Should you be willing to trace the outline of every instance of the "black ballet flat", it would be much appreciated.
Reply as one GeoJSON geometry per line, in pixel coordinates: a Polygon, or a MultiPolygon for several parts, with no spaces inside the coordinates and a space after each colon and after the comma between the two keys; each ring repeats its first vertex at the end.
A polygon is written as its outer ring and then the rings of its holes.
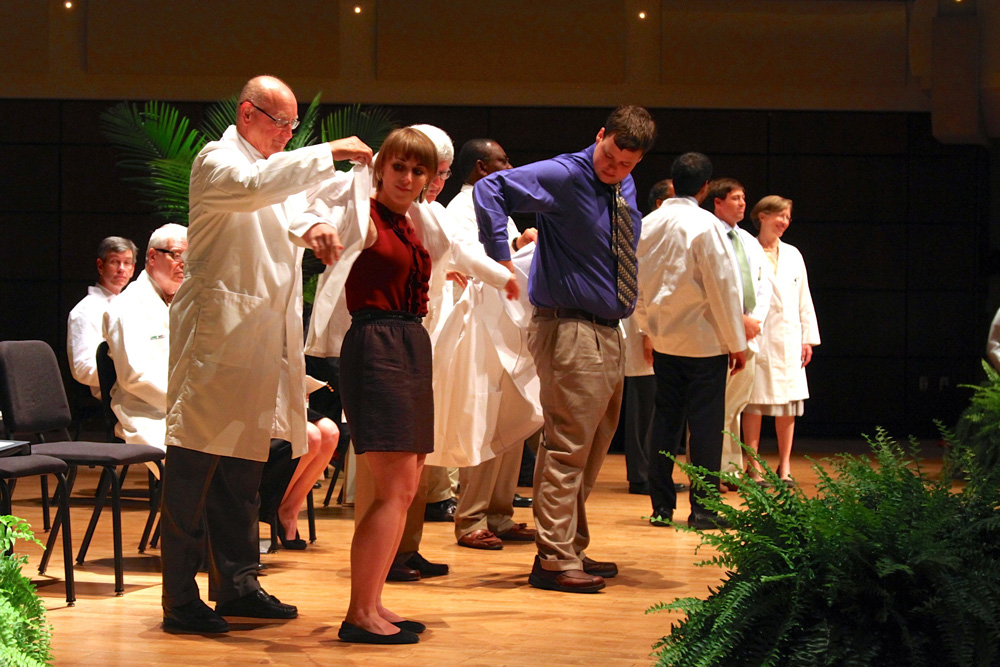
{"type": "Polygon", "coordinates": [[[292,550],[305,550],[307,546],[307,541],[300,539],[298,531],[295,539],[286,540],[283,531],[278,531],[277,536],[278,534],[279,541],[283,549],[292,550]]]}
{"type": "Polygon", "coordinates": [[[404,620],[397,622],[391,622],[402,630],[418,634],[423,633],[426,629],[426,625],[420,622],[411,620],[404,620]]]}
{"type": "Polygon", "coordinates": [[[418,635],[412,632],[402,629],[398,632],[392,635],[382,635],[370,632],[354,625],[344,621],[339,629],[338,636],[341,641],[352,643],[377,644],[381,645],[408,644],[418,643],[419,639],[418,635]]]}

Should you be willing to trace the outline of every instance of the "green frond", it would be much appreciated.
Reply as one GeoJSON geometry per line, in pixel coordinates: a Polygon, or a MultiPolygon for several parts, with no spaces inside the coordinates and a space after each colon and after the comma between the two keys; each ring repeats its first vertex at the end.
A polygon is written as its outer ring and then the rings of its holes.
{"type": "MultiPolygon", "coordinates": [[[[356,136],[377,152],[385,138],[397,125],[396,121],[388,110],[377,106],[362,108],[360,103],[342,108],[323,119],[320,133],[322,141],[331,141],[352,136],[356,136]]],[[[351,168],[348,162],[342,164],[338,163],[338,168],[345,170],[351,168]]]]}
{"type": "Polygon", "coordinates": [[[286,150],[293,150],[316,143],[316,133],[315,128],[319,115],[321,91],[312,100],[305,113],[300,118],[300,124],[292,138],[286,147],[286,150]]]}
{"type": "Polygon", "coordinates": [[[211,141],[219,140],[227,128],[235,123],[238,103],[238,93],[228,98],[211,104],[204,110],[201,128],[201,133],[211,141]]]}

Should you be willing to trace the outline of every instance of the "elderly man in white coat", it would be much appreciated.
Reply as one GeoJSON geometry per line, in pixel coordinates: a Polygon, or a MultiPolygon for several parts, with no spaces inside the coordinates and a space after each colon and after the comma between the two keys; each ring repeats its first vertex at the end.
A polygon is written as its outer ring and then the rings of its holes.
{"type": "Polygon", "coordinates": [[[115,433],[127,443],[145,444],[164,449],[167,400],[169,341],[169,307],[184,278],[183,254],[187,247],[187,228],[171,223],[156,229],[149,239],[144,270],[112,303],[104,317],[103,334],[116,370],[117,380],[111,391],[111,406],[118,420],[115,433]]]}
{"type": "Polygon", "coordinates": [[[96,351],[103,339],[102,331],[104,314],[110,304],[122,291],[133,277],[137,255],[137,247],[131,240],[121,237],[114,236],[103,239],[99,246],[97,260],[98,283],[88,288],[88,293],[69,313],[67,327],[67,351],[71,374],[76,381],[88,387],[95,398],[101,398],[96,363],[96,351]]]}
{"type": "MultiPolygon", "coordinates": [[[[677,497],[672,479],[673,461],[657,452],[677,453],[686,431],[690,432],[688,453],[691,463],[714,472],[705,478],[709,485],[719,483],[717,475],[721,459],[727,367],[738,373],[745,363],[746,342],[732,247],[719,228],[717,218],[698,206],[707,194],[712,167],[708,158],[700,153],[686,153],[675,160],[670,171],[676,195],[644,218],[637,251],[640,295],[636,313],[647,359],[653,363],[657,386],[651,437],[649,484],[654,517],[672,520],[677,497]]],[[[723,526],[725,520],[701,505],[702,490],[693,485],[690,492],[691,512],[687,525],[703,530],[723,526]]]]}
{"type": "Polygon", "coordinates": [[[220,140],[209,143],[196,157],[191,173],[188,247],[185,280],[172,305],[165,476],[163,492],[162,550],[164,630],[175,632],[220,633],[230,629],[223,616],[294,619],[298,610],[263,591],[258,582],[257,492],[272,436],[290,441],[296,456],[307,450],[301,283],[301,245],[311,247],[319,259],[330,264],[340,247],[334,229],[321,221],[298,227],[289,223],[309,205],[305,190],[330,178],[330,187],[349,187],[351,174],[338,176],[333,160],[371,161],[371,150],[355,137],[283,152],[298,122],[296,98],[286,84],[271,76],[252,78],[240,93],[236,119],[220,140]],[[195,578],[208,538],[209,597],[218,603],[214,611],[201,601],[195,578]]]}
{"type": "Polygon", "coordinates": [[[740,298],[743,308],[743,321],[747,344],[746,364],[741,372],[728,377],[726,389],[726,408],[725,427],[727,432],[724,437],[720,471],[737,473],[744,470],[740,436],[741,414],[749,402],[754,382],[756,361],[762,324],[767,316],[772,294],[772,286],[765,268],[766,257],[756,240],[750,233],[739,227],[739,222],[743,220],[746,208],[745,187],[733,178],[722,178],[711,181],[704,205],[719,219],[721,231],[725,234],[733,248],[740,298]]]}

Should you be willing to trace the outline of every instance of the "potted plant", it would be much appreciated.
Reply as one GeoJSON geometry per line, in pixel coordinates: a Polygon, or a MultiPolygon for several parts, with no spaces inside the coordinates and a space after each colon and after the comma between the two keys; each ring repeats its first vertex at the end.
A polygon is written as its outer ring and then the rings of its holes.
{"type": "Polygon", "coordinates": [[[30,580],[21,571],[27,560],[26,556],[13,554],[12,550],[16,540],[28,540],[41,545],[34,537],[27,523],[16,516],[0,516],[0,664],[31,667],[51,664],[51,629],[45,617],[45,608],[30,580]]]}

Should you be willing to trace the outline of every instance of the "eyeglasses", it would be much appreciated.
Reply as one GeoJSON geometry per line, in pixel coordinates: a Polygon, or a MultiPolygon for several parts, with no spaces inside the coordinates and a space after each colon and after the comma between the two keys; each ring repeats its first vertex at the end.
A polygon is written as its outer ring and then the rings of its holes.
{"type": "Polygon", "coordinates": [[[276,127],[282,130],[289,126],[291,130],[295,130],[299,126],[300,122],[298,118],[291,120],[276,118],[249,100],[244,100],[249,104],[272,120],[276,127]]]}
{"type": "Polygon", "coordinates": [[[437,177],[443,180],[447,180],[452,175],[452,171],[450,169],[446,170],[437,172],[437,177]]]}
{"type": "Polygon", "coordinates": [[[182,261],[183,251],[177,251],[168,249],[158,248],[153,249],[164,254],[170,256],[173,260],[178,262],[182,261]]]}

